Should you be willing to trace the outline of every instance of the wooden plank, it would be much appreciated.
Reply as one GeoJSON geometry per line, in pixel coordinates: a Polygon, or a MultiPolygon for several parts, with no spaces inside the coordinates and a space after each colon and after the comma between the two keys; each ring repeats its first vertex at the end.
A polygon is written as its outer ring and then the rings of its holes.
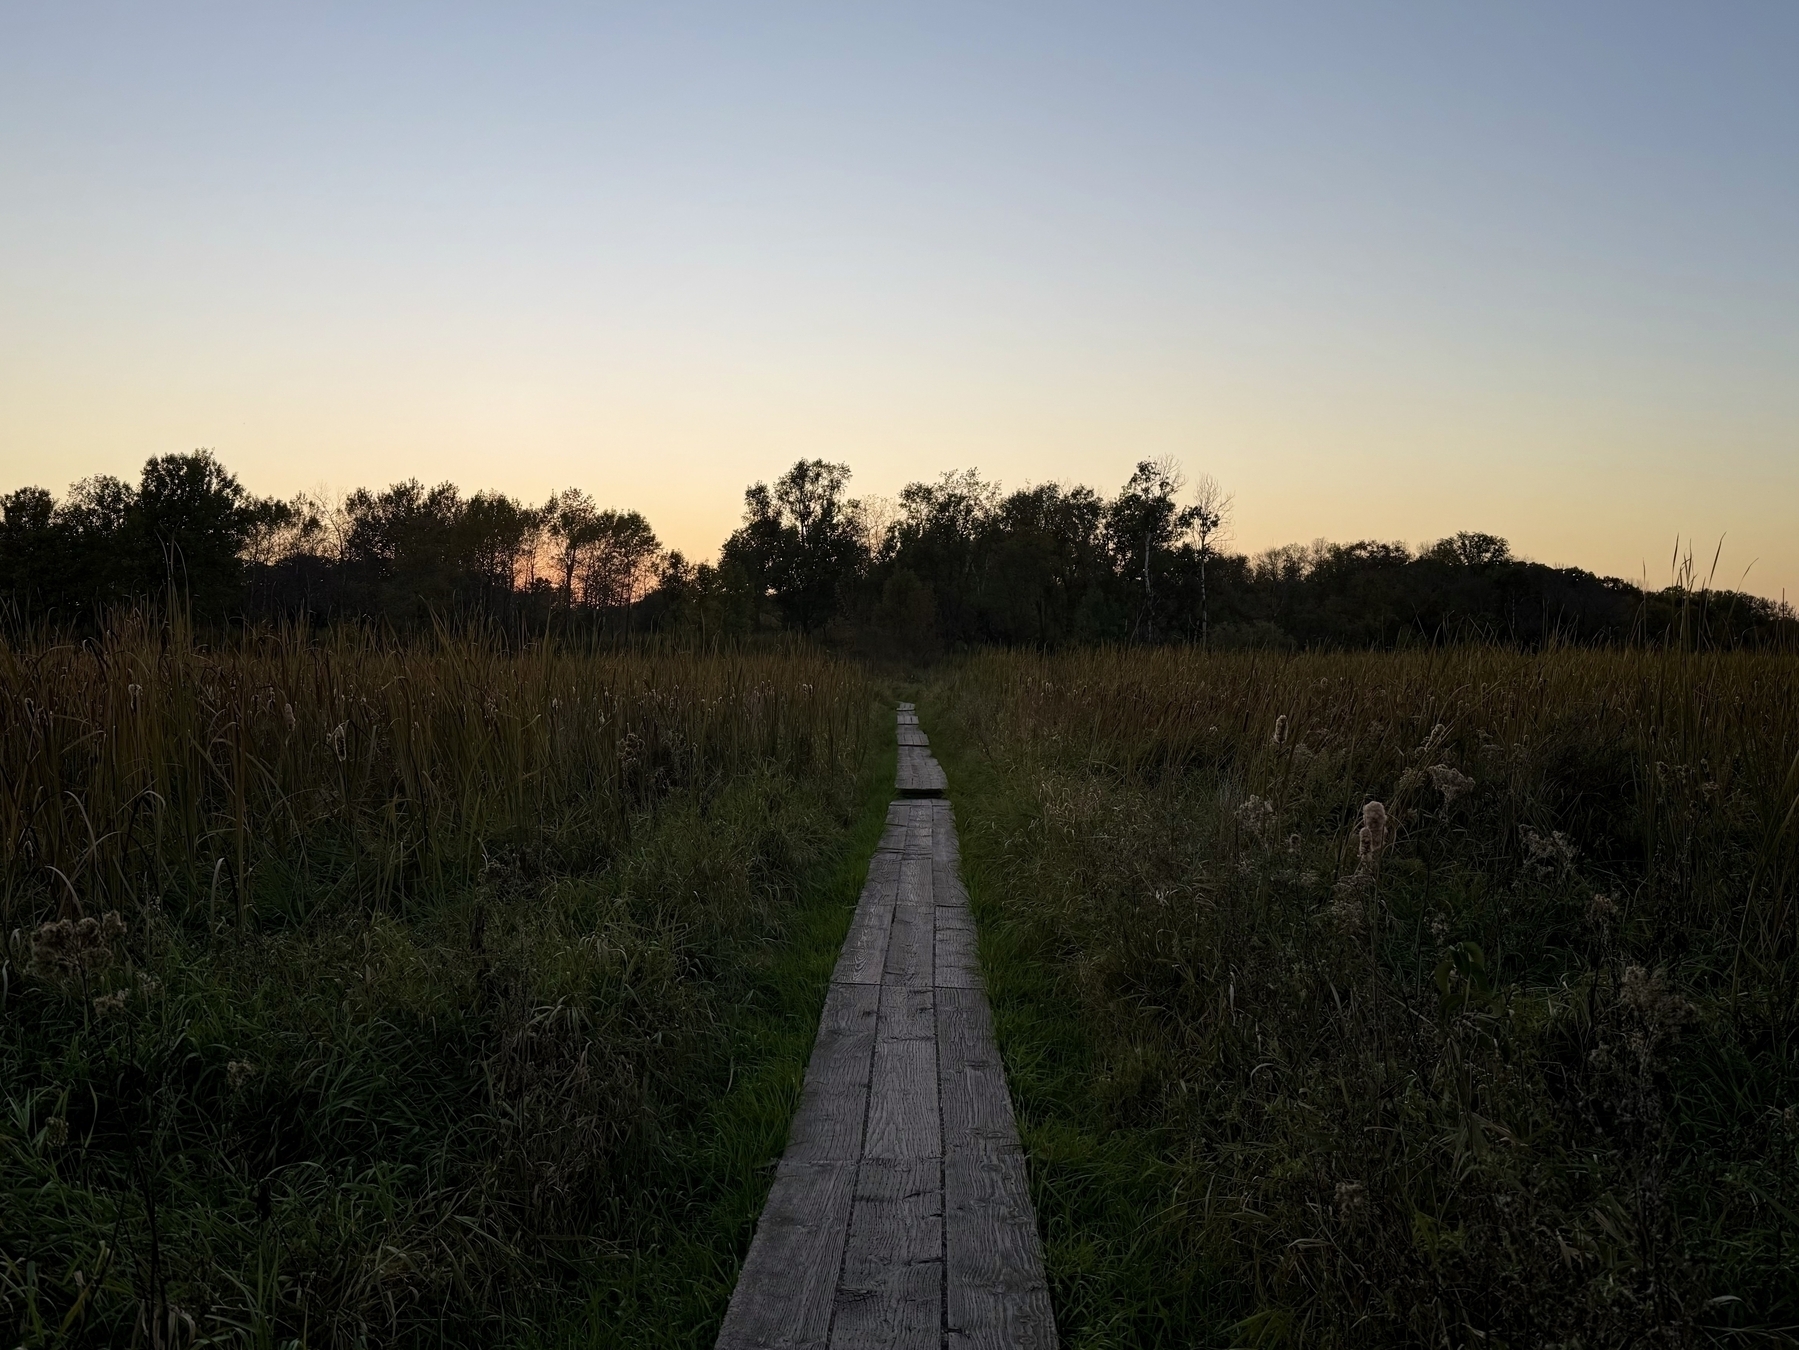
{"type": "Polygon", "coordinates": [[[930,988],[912,988],[890,985],[881,987],[878,1000],[879,1015],[877,1038],[880,1042],[917,1041],[935,1043],[937,1035],[935,995],[930,988]]]}
{"type": "Polygon", "coordinates": [[[791,1162],[783,1160],[756,1228],[755,1237],[736,1284],[717,1343],[719,1350],[819,1350],[827,1345],[851,1214],[858,1170],[856,1162],[791,1162]]]}
{"type": "Polygon", "coordinates": [[[978,966],[975,927],[960,873],[960,854],[946,780],[910,705],[901,705],[898,788],[835,974],[783,1160],[718,1342],[725,1350],[806,1346],[1024,1347],[1053,1350],[1056,1338],[1022,1152],[978,966]]]}
{"type": "Polygon", "coordinates": [[[884,971],[894,905],[897,898],[903,856],[895,851],[876,855],[832,978],[834,983],[878,984],[884,971]]]}
{"type": "Polygon", "coordinates": [[[936,988],[980,989],[984,987],[979,963],[976,932],[972,918],[966,911],[940,905],[936,907],[935,938],[933,958],[933,983],[936,988]]]}
{"type": "Polygon", "coordinates": [[[941,1125],[939,1113],[935,994],[931,989],[888,986],[882,988],[863,1153],[868,1158],[900,1159],[941,1156],[941,1125]]]}
{"type": "Polygon", "coordinates": [[[899,750],[899,773],[894,775],[894,786],[901,797],[942,797],[948,784],[938,763],[916,747],[902,746],[899,750]]]}
{"type": "Polygon", "coordinates": [[[901,860],[897,894],[890,921],[886,953],[881,979],[884,984],[927,989],[934,981],[935,917],[931,896],[931,864],[928,857],[908,852],[901,860]]]}
{"type": "Polygon", "coordinates": [[[933,826],[932,843],[934,896],[937,904],[967,908],[968,897],[960,875],[959,844],[954,825],[953,813],[947,800],[933,801],[933,826]]]}
{"type": "Polygon", "coordinates": [[[796,1161],[852,1161],[860,1157],[866,1118],[880,1000],[879,985],[842,983],[831,985],[806,1073],[800,1103],[793,1120],[784,1159],[796,1161]]]}
{"type": "Polygon", "coordinates": [[[1027,1187],[1021,1154],[992,1156],[962,1155],[945,1158],[946,1345],[981,1350],[1054,1350],[1057,1340],[1043,1267],[1040,1241],[1027,1187]]]}
{"type": "Polygon", "coordinates": [[[877,846],[877,853],[896,851],[903,848],[911,814],[911,804],[909,799],[899,799],[890,803],[884,829],[877,846]]]}
{"type": "Polygon", "coordinates": [[[928,800],[913,799],[909,802],[910,812],[905,840],[905,851],[908,856],[918,858],[929,858],[933,848],[935,815],[932,809],[933,803],[928,800]]]}
{"type": "Polygon", "coordinates": [[[932,802],[934,838],[937,842],[937,851],[955,867],[960,867],[959,839],[956,828],[953,805],[947,798],[932,802]]]}
{"type": "Polygon", "coordinates": [[[1016,1154],[1020,1147],[1002,1063],[998,1051],[986,997],[979,988],[941,988],[935,991],[940,1058],[939,1064],[942,1123],[946,1149],[965,1155],[1016,1154]]]}
{"type": "Polygon", "coordinates": [[[947,782],[942,769],[928,751],[920,747],[902,746],[899,749],[896,785],[901,796],[940,796],[946,790],[947,782]]]}
{"type": "Polygon", "coordinates": [[[944,1199],[940,1158],[897,1161],[863,1160],[858,1171],[854,1207],[835,1304],[831,1346],[904,1350],[937,1350],[941,1343],[944,1287],[943,1232],[944,1199]]]}
{"type": "Polygon", "coordinates": [[[899,711],[904,712],[911,712],[915,710],[915,704],[910,702],[900,702],[897,706],[899,711]]]}

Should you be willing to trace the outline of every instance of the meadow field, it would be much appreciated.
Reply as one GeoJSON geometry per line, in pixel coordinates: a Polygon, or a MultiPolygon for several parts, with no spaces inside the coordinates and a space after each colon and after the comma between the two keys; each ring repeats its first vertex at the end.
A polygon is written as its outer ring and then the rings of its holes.
{"type": "MultiPolygon", "coordinates": [[[[892,785],[891,678],[812,648],[704,655],[504,645],[477,631],[385,640],[353,628],[256,632],[216,645],[139,614],[90,641],[0,644],[0,1313],[10,1345],[710,1345],[783,1141],[830,972],[892,785]]],[[[1475,647],[1332,655],[1117,648],[1055,655],[991,652],[948,660],[908,687],[950,782],[996,1021],[1027,1152],[1060,1331],[1067,1346],[1790,1345],[1799,1326],[1799,949],[1799,670],[1788,656],[1567,649],[1532,654],[1475,647]]]]}
{"type": "Polygon", "coordinates": [[[1799,669],[1790,657],[1578,650],[1525,654],[1464,646],[1419,653],[1207,656],[1183,650],[975,656],[930,688],[920,707],[956,796],[983,957],[1032,1173],[1059,1324],[1067,1345],[1575,1346],[1792,1344],[1799,1322],[1799,948],[1799,669]]]}
{"type": "Polygon", "coordinates": [[[832,890],[859,819],[884,808],[871,690],[858,670],[823,655],[657,656],[504,649],[478,634],[386,643],[354,632],[254,636],[210,650],[181,628],[138,617],[89,642],[0,647],[0,1007],[0,1316],[10,1345],[692,1344],[721,1312],[786,1123],[858,875],[832,890]]]}

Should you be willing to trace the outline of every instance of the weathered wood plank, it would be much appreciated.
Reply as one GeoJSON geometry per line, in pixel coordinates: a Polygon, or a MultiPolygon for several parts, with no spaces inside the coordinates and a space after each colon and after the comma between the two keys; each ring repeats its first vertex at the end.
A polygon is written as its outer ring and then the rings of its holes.
{"type": "Polygon", "coordinates": [[[842,983],[830,986],[817,1037],[806,1071],[800,1103],[792,1121],[784,1159],[796,1161],[853,1161],[861,1156],[880,1003],[879,985],[842,983]]]}
{"type": "Polygon", "coordinates": [[[881,979],[884,984],[923,988],[932,985],[934,976],[934,907],[931,901],[931,865],[928,857],[908,853],[902,857],[896,900],[892,910],[886,954],[881,979]]]}
{"type": "Polygon", "coordinates": [[[892,919],[903,862],[901,853],[890,852],[876,855],[832,978],[835,983],[879,984],[885,967],[892,919]]]}
{"type": "Polygon", "coordinates": [[[910,808],[911,804],[908,799],[899,799],[890,804],[883,832],[877,845],[877,853],[897,851],[903,849],[911,815],[910,808]]]}
{"type": "Polygon", "coordinates": [[[900,800],[893,803],[833,980],[785,1154],[718,1343],[724,1350],[808,1346],[1022,1347],[1053,1350],[1056,1338],[1020,1143],[978,967],[975,925],[960,874],[959,848],[945,779],[909,704],[898,714],[900,800]]]}
{"type": "Polygon", "coordinates": [[[877,1039],[881,1042],[914,1041],[935,1043],[937,1035],[935,994],[930,988],[912,988],[888,985],[879,989],[877,1039]]]}
{"type": "Polygon", "coordinates": [[[968,989],[981,990],[984,986],[979,964],[976,934],[972,918],[965,910],[939,905],[936,910],[933,974],[933,985],[938,988],[968,989]]]}
{"type": "Polygon", "coordinates": [[[889,1159],[941,1156],[941,1130],[938,1109],[936,1047],[933,1041],[876,1041],[864,1156],[889,1159]]]}
{"type": "Polygon", "coordinates": [[[947,789],[947,781],[942,769],[928,751],[920,747],[900,746],[895,785],[902,796],[939,796],[947,789]]]}
{"type": "Polygon", "coordinates": [[[820,1350],[827,1345],[855,1192],[858,1164],[850,1161],[804,1162],[782,1160],[758,1224],[752,1246],[741,1271],[717,1341],[720,1350],[820,1350]]]}
{"type": "Polygon", "coordinates": [[[943,1234],[944,1199],[940,1158],[897,1161],[863,1160],[858,1171],[854,1207],[836,1299],[831,1345],[859,1350],[876,1347],[898,1350],[937,1350],[941,1343],[944,1287],[943,1234]]]}
{"type": "Polygon", "coordinates": [[[1027,1187],[1021,1154],[989,1156],[955,1155],[945,1158],[946,1345],[984,1350],[1052,1350],[1056,1343],[1053,1315],[1043,1272],[1041,1247],[1027,1187]]]}
{"type": "Polygon", "coordinates": [[[910,811],[905,839],[905,854],[915,858],[929,858],[933,847],[935,818],[931,800],[913,799],[908,802],[910,811]]]}
{"type": "Polygon", "coordinates": [[[863,1153],[868,1158],[903,1159],[941,1156],[942,1133],[939,1112],[935,993],[932,989],[888,986],[882,988],[863,1153]]]}
{"type": "Polygon", "coordinates": [[[981,989],[941,988],[935,991],[940,1055],[940,1089],[945,1148],[964,1154],[999,1155],[1019,1152],[1019,1140],[986,997],[981,989]]]}
{"type": "Polygon", "coordinates": [[[934,809],[932,844],[934,897],[937,904],[966,908],[969,900],[960,875],[960,860],[959,845],[950,804],[947,800],[935,800],[931,804],[934,809]]]}

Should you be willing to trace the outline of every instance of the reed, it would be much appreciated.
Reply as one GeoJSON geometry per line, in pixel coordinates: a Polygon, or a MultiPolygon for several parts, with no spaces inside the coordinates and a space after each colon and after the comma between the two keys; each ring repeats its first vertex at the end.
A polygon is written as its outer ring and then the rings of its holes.
{"type": "Polygon", "coordinates": [[[6,942],[0,985],[0,1315],[23,1344],[481,1344],[519,1339],[641,1243],[685,1185],[659,1142],[703,1111],[729,1081],[729,1018],[760,952],[780,942],[804,877],[829,858],[854,811],[872,739],[871,692],[858,670],[816,652],[611,654],[500,645],[476,631],[394,642],[353,630],[256,632],[207,647],[177,620],[127,612],[98,641],[0,645],[0,906],[6,942]]]}
{"type": "Polygon", "coordinates": [[[1707,1339],[1787,1343],[1799,1321],[1798,961],[1793,912],[1799,886],[1799,662],[1776,656],[1575,650],[1527,654],[1463,647],[1415,653],[1278,656],[1168,651],[976,656],[943,680],[923,704],[970,822],[964,837],[1003,1043],[1021,1100],[1061,1319],[1078,1344],[1685,1344],[1707,1339]]]}

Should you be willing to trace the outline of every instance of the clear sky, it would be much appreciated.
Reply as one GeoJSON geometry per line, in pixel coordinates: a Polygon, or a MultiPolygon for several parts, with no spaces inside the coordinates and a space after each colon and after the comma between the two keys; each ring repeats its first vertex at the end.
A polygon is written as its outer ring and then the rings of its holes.
{"type": "Polygon", "coordinates": [[[39,4],[0,0],[0,488],[135,471],[148,455],[211,446],[257,492],[446,479],[538,499],[569,483],[646,513],[666,541],[706,557],[740,515],[742,487],[806,455],[849,461],[866,494],[967,465],[1012,485],[1054,478],[1116,489],[1137,459],[1171,453],[1235,491],[1239,548],[1326,537],[1422,540],[1465,528],[1504,534],[1527,556],[1664,582],[1675,536],[1726,542],[1720,582],[1799,597],[1799,4],[1524,3],[499,5],[39,4]]]}

